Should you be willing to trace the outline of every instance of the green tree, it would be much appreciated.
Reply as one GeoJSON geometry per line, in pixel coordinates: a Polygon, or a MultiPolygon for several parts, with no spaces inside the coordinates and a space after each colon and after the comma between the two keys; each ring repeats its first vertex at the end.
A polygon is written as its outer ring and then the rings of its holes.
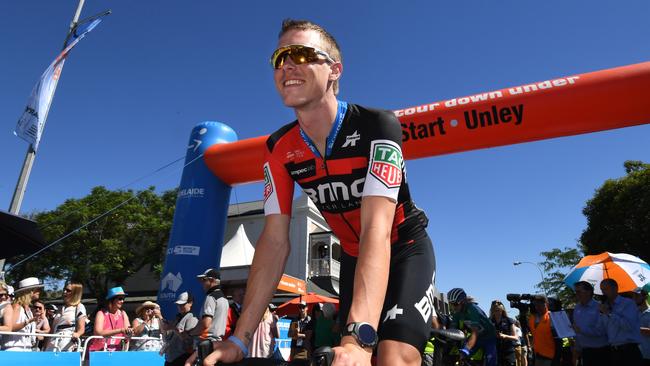
{"type": "Polygon", "coordinates": [[[639,257],[647,262],[650,261],[650,201],[650,165],[639,161],[626,161],[624,164],[627,175],[618,179],[609,179],[596,192],[593,198],[588,201],[583,211],[588,223],[580,238],[581,247],[585,254],[596,254],[606,251],[628,253],[639,257]]]}
{"type": "Polygon", "coordinates": [[[564,284],[564,279],[570,269],[578,263],[584,254],[577,248],[564,247],[564,249],[556,248],[540,253],[540,255],[546,259],[539,264],[543,267],[545,274],[544,281],[539,283],[537,287],[544,291],[548,296],[558,298],[565,307],[575,304],[573,290],[564,284]]]}
{"type": "Polygon", "coordinates": [[[565,306],[574,304],[573,291],[565,285],[563,279],[572,267],[576,265],[583,256],[601,253],[605,251],[614,252],[621,252],[635,255],[646,261],[650,260],[650,227],[650,165],[639,161],[626,161],[624,165],[627,176],[617,179],[609,179],[595,192],[594,197],[587,202],[583,212],[587,219],[587,228],[583,231],[578,248],[556,248],[540,253],[544,260],[541,264],[547,274],[545,280],[536,286],[543,290],[550,296],[556,297],[562,301],[565,306]]]}
{"type": "Polygon", "coordinates": [[[110,213],[71,235],[32,259],[11,270],[11,278],[16,279],[26,276],[37,276],[43,278],[67,279],[71,278],[81,282],[99,299],[106,293],[107,289],[116,284],[121,284],[130,276],[145,266],[160,273],[172,223],[177,190],[170,190],[158,195],[154,192],[154,187],[140,191],[124,190],[112,191],[100,186],[92,189],[91,194],[79,199],[69,199],[54,210],[35,214],[34,219],[38,222],[46,242],[50,243],[74,231],[99,216],[118,206],[110,213]]]}

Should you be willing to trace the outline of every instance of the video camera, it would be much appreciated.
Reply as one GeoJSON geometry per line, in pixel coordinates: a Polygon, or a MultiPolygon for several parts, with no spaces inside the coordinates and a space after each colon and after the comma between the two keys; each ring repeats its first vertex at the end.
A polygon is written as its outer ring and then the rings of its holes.
{"type": "Polygon", "coordinates": [[[532,302],[534,295],[530,294],[507,294],[506,298],[510,303],[510,307],[514,308],[519,310],[519,314],[518,318],[520,322],[523,331],[527,333],[528,324],[527,320],[528,314],[534,312],[534,306],[532,302]]]}
{"type": "Polygon", "coordinates": [[[506,298],[510,303],[510,308],[515,308],[519,310],[521,314],[527,313],[533,310],[533,306],[531,302],[535,296],[531,294],[506,294],[506,298]]]}

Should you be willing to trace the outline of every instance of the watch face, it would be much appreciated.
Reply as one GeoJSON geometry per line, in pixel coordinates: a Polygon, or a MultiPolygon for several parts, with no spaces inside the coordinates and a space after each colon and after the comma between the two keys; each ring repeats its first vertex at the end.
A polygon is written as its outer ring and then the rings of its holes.
{"type": "Polygon", "coordinates": [[[362,324],[358,327],[357,332],[359,339],[362,343],[370,345],[376,342],[376,333],[372,326],[369,324],[362,324]]]}

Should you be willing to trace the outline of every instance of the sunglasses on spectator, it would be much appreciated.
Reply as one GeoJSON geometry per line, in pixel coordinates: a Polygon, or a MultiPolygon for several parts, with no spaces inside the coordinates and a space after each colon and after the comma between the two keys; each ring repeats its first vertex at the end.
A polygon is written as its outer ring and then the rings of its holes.
{"type": "Polygon", "coordinates": [[[124,301],[125,299],[125,297],[116,297],[116,300],[119,301],[124,301]]]}
{"type": "Polygon", "coordinates": [[[65,293],[66,293],[73,291],[69,288],[64,288],[63,291],[65,293]]]}
{"type": "Polygon", "coordinates": [[[328,63],[335,63],[331,56],[326,52],[314,47],[294,44],[278,48],[272,55],[270,61],[271,64],[274,69],[281,69],[287,57],[290,57],[295,65],[300,65],[317,61],[322,60],[319,56],[323,56],[328,63]]]}
{"type": "Polygon", "coordinates": [[[6,293],[0,293],[0,298],[5,297],[9,297],[9,294],[5,292],[6,293]]]}

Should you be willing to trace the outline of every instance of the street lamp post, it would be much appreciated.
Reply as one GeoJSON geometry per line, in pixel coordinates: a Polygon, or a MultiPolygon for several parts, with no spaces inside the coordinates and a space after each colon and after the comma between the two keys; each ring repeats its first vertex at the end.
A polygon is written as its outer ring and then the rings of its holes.
{"type": "MultiPolygon", "coordinates": [[[[516,261],[512,263],[514,266],[518,266],[522,264],[530,264],[535,266],[539,270],[541,279],[541,283],[543,283],[545,279],[545,277],[541,268],[537,263],[526,261],[516,261]]],[[[545,295],[546,293],[546,292],[543,287],[542,289],[544,292],[545,295]]]]}

